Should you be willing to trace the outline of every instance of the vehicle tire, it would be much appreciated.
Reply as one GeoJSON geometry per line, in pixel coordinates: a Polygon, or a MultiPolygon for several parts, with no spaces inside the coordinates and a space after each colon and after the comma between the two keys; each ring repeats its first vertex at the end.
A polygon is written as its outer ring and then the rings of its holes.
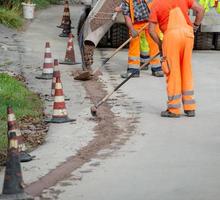
{"type": "Polygon", "coordinates": [[[216,33],[215,36],[215,41],[214,44],[215,42],[214,46],[215,44],[215,49],[218,50],[220,50],[220,33],[216,33]]]}
{"type": "MultiPolygon", "coordinates": [[[[113,48],[117,48],[118,47],[126,41],[129,37],[128,29],[126,25],[124,24],[114,24],[111,28],[110,36],[111,38],[111,44],[113,48]]],[[[125,46],[128,47],[128,46],[129,45],[125,46]]]]}
{"type": "Polygon", "coordinates": [[[214,35],[213,33],[203,32],[199,32],[199,31],[195,34],[194,49],[199,50],[211,50],[213,47],[213,41],[214,35]]]}
{"type": "Polygon", "coordinates": [[[106,47],[108,47],[108,31],[99,42],[97,46],[97,47],[101,48],[106,47]]]}

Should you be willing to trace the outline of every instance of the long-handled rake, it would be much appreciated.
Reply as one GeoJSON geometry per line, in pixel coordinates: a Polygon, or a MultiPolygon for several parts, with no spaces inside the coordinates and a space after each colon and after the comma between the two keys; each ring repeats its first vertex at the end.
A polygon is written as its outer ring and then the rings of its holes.
{"type": "MultiPolygon", "coordinates": [[[[109,99],[109,97],[123,85],[131,78],[134,76],[135,72],[132,73],[123,81],[117,86],[115,87],[113,91],[108,94],[94,106],[91,107],[91,112],[92,116],[97,116],[97,110],[99,106],[100,106],[109,99]]],[[[140,66],[139,70],[140,68],[140,70],[146,66],[149,65],[150,62],[158,56],[161,54],[159,53],[157,53],[157,54],[150,58],[149,61],[140,66]]]]}

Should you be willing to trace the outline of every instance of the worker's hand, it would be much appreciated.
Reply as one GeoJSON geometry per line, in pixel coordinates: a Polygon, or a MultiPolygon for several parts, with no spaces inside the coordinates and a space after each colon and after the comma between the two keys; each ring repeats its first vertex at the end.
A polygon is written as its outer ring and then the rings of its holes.
{"type": "Polygon", "coordinates": [[[116,6],[118,7],[115,7],[114,11],[117,12],[121,12],[122,10],[121,6],[116,6]]]}
{"type": "Polygon", "coordinates": [[[138,36],[139,35],[137,31],[134,29],[133,30],[132,28],[131,33],[132,38],[134,38],[138,36]]]}
{"type": "Polygon", "coordinates": [[[197,31],[199,28],[201,26],[194,23],[193,26],[193,31],[196,32],[197,32],[197,31]]]}

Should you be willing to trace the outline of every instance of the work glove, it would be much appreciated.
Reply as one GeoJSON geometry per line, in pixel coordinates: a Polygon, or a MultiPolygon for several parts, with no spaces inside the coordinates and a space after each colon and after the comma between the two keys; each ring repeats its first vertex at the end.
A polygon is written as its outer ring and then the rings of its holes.
{"type": "Polygon", "coordinates": [[[132,28],[131,33],[132,38],[134,38],[138,36],[139,35],[137,31],[134,29],[133,30],[132,28]]]}

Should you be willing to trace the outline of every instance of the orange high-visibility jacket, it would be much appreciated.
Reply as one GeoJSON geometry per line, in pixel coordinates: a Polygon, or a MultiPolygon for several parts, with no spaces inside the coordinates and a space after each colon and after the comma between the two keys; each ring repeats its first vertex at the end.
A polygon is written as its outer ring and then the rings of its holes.
{"type": "MultiPolygon", "coordinates": [[[[134,22],[134,11],[133,0],[127,0],[125,1],[129,4],[130,10],[131,20],[133,24],[134,22]]],[[[149,9],[151,5],[153,0],[144,0],[148,6],[149,9]]]]}

